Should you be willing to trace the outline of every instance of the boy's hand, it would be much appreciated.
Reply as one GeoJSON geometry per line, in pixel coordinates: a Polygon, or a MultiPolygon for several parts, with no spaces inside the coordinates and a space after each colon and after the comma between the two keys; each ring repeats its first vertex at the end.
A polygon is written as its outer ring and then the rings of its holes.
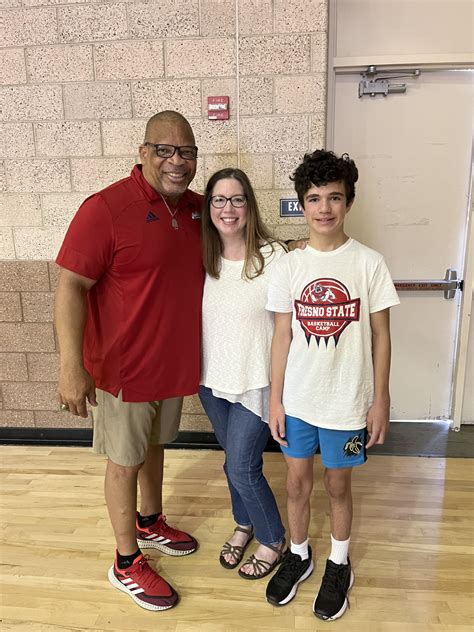
{"type": "Polygon", "coordinates": [[[387,403],[374,403],[370,408],[367,415],[367,425],[368,441],[366,445],[366,450],[376,444],[382,445],[385,441],[389,428],[389,402],[387,403]]]}
{"type": "Polygon", "coordinates": [[[283,407],[281,403],[273,405],[271,403],[270,406],[269,425],[272,436],[275,441],[281,445],[288,447],[288,443],[285,439],[285,412],[283,407]]]}

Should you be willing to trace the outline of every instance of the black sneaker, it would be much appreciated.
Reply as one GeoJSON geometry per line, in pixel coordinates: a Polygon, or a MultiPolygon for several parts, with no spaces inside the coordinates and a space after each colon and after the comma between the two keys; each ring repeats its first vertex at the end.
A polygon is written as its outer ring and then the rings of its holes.
{"type": "Polygon", "coordinates": [[[269,603],[276,606],[281,606],[286,604],[292,600],[295,596],[297,591],[298,585],[310,576],[314,568],[313,564],[311,547],[309,547],[309,555],[308,559],[304,560],[298,555],[293,553],[288,549],[281,564],[279,569],[270,581],[266,590],[266,598],[269,603]]]}
{"type": "Polygon", "coordinates": [[[351,568],[349,557],[347,564],[335,564],[331,560],[327,560],[326,567],[319,592],[313,604],[313,612],[317,618],[328,621],[334,620],[342,616],[349,605],[347,594],[354,582],[354,575],[351,568]]]}

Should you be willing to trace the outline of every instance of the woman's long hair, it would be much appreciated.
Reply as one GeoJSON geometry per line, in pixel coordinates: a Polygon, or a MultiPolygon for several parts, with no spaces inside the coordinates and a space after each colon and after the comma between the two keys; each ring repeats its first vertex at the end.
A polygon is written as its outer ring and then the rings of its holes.
{"type": "Polygon", "coordinates": [[[245,229],[245,260],[243,270],[243,278],[252,279],[263,273],[265,260],[260,249],[262,245],[267,243],[273,246],[275,240],[264,225],[259,212],[256,197],[248,177],[242,170],[235,168],[224,168],[213,174],[207,183],[202,211],[201,226],[203,250],[203,261],[206,272],[212,277],[218,279],[220,272],[223,247],[219,234],[211,219],[210,208],[212,192],[217,182],[223,179],[235,179],[240,183],[246,196],[247,212],[247,219],[245,229]]]}

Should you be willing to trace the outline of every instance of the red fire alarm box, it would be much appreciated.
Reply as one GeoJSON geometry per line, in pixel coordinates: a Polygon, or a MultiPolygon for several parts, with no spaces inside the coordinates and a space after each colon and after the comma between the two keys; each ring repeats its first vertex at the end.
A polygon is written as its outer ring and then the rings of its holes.
{"type": "Polygon", "coordinates": [[[208,96],[208,120],[225,120],[229,119],[229,96],[208,96]]]}

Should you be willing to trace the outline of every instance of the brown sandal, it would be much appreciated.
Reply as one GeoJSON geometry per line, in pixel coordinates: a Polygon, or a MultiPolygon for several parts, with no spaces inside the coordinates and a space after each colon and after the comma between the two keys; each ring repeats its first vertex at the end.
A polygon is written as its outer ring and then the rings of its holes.
{"type": "Polygon", "coordinates": [[[242,571],[242,568],[238,570],[239,575],[245,579],[252,580],[262,579],[263,578],[270,574],[283,559],[287,552],[285,548],[286,540],[284,537],[281,544],[281,548],[266,544],[266,547],[277,553],[277,557],[273,563],[256,558],[254,554],[251,555],[242,566],[250,564],[253,568],[253,574],[251,575],[242,571]]]}
{"type": "Polygon", "coordinates": [[[228,542],[225,542],[219,556],[219,561],[222,566],[227,569],[233,569],[238,566],[242,559],[246,549],[254,536],[253,527],[246,528],[237,526],[234,530],[234,534],[237,531],[243,532],[249,536],[247,541],[244,546],[238,545],[232,545],[228,542]],[[223,555],[230,555],[234,558],[234,562],[228,562],[223,555]]]}

